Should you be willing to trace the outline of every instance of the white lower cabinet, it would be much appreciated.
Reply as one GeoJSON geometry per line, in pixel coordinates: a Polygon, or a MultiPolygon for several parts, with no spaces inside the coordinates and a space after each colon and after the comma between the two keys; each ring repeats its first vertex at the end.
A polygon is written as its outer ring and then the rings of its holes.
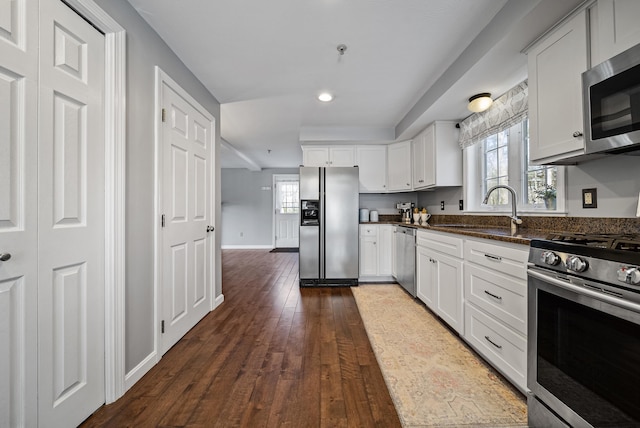
{"type": "Polygon", "coordinates": [[[360,267],[359,281],[388,281],[392,280],[393,248],[393,225],[362,224],[360,227],[360,267]]]}
{"type": "Polygon", "coordinates": [[[435,313],[460,334],[464,334],[464,323],[463,274],[463,260],[455,255],[462,255],[462,239],[435,232],[418,231],[417,244],[417,296],[435,313]],[[445,248],[446,253],[436,250],[445,248]]]}
{"type": "Polygon", "coordinates": [[[525,336],[517,333],[486,313],[478,309],[472,304],[467,304],[465,308],[465,339],[490,363],[506,376],[522,391],[526,392],[527,354],[527,341],[525,336]]]}
{"type": "Polygon", "coordinates": [[[464,337],[484,358],[509,379],[522,391],[526,393],[527,345],[527,294],[526,265],[528,254],[526,247],[517,244],[503,243],[498,244],[488,240],[474,239],[466,239],[464,249],[465,271],[464,288],[465,310],[465,324],[464,337]]]}

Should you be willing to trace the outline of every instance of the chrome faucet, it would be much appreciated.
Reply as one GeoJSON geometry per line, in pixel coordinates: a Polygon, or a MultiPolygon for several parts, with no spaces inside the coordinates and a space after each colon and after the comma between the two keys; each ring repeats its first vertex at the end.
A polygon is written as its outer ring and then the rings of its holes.
{"type": "Polygon", "coordinates": [[[515,190],[511,187],[507,185],[497,185],[490,188],[487,192],[482,203],[487,205],[490,194],[495,190],[501,188],[507,189],[511,195],[512,210],[511,221],[511,234],[515,235],[517,231],[517,226],[523,223],[521,219],[517,217],[517,198],[515,190]]]}

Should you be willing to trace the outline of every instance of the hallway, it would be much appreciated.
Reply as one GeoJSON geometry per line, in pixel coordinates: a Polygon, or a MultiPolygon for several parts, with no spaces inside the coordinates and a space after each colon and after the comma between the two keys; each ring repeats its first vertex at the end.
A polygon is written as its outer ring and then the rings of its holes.
{"type": "Polygon", "coordinates": [[[168,352],[152,370],[117,402],[101,408],[81,426],[86,427],[193,427],[269,426],[316,427],[359,426],[400,427],[400,422],[372,350],[350,288],[298,288],[298,253],[270,253],[266,250],[224,250],[222,256],[224,303],[206,317],[168,352]]]}

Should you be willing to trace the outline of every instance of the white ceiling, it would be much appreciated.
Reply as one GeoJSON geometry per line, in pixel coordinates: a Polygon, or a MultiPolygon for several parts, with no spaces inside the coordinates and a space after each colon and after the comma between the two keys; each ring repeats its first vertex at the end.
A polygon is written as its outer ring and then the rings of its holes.
{"type": "Polygon", "coordinates": [[[433,120],[458,120],[467,116],[466,103],[468,97],[479,92],[491,92],[495,98],[526,77],[526,56],[520,51],[582,0],[181,0],[128,0],[221,103],[222,167],[265,168],[296,167],[302,162],[300,143],[380,143],[411,138],[433,120]],[[321,103],[316,98],[321,91],[331,91],[336,98],[330,103],[321,103]],[[340,44],[348,45],[345,54],[340,56],[336,47],[340,44]]]}

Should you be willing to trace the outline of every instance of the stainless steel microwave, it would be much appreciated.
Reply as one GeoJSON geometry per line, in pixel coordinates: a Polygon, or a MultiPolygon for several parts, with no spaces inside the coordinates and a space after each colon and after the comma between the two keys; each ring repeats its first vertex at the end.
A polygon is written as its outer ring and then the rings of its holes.
{"type": "Polygon", "coordinates": [[[585,140],[585,150],[586,154],[599,153],[619,153],[640,150],[640,44],[582,73],[583,101],[585,140]]]}

